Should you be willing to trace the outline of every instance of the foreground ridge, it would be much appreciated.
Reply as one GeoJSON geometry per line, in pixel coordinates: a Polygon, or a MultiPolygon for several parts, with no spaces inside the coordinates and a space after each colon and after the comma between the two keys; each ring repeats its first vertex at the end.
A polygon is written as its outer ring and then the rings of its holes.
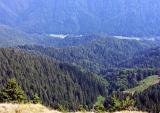
{"type": "MultiPolygon", "coordinates": [[[[0,113],[62,113],[64,112],[60,112],[56,110],[52,110],[48,108],[43,106],[40,104],[11,104],[3,103],[5,104],[0,104],[0,113]]],[[[130,111],[123,111],[119,112],[114,112],[117,113],[148,113],[146,112],[130,111]]],[[[78,113],[95,113],[93,112],[75,112],[78,113]]],[[[67,113],[66,111],[65,113],[67,113]]]]}

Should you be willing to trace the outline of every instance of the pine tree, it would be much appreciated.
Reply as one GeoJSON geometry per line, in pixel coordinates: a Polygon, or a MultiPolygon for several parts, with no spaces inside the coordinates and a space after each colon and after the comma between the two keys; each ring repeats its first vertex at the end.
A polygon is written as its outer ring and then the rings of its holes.
{"type": "Polygon", "coordinates": [[[3,89],[2,90],[0,93],[0,101],[3,102],[5,102],[18,103],[25,102],[27,100],[26,96],[24,92],[18,84],[15,79],[12,79],[8,80],[6,87],[3,89]]]}

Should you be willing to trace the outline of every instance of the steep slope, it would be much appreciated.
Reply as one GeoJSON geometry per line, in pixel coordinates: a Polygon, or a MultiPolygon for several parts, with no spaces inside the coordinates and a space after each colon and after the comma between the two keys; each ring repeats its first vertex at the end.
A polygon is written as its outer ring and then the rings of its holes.
{"type": "Polygon", "coordinates": [[[72,33],[70,34],[77,33],[106,33],[112,35],[124,35],[133,36],[137,35],[142,36],[155,35],[159,35],[159,24],[160,26],[159,15],[160,15],[159,10],[160,3],[159,0],[154,0],[154,2],[151,0],[140,1],[138,0],[131,1],[125,0],[91,0],[93,1],[85,0],[72,0],[68,1],[64,0],[13,0],[6,1],[4,0],[0,0],[0,23],[10,25],[24,30],[28,32],[37,33],[72,33]]]}
{"type": "Polygon", "coordinates": [[[36,93],[40,96],[44,104],[48,106],[55,107],[59,104],[61,104],[70,110],[77,109],[81,103],[83,105],[87,105],[90,107],[95,102],[98,95],[103,95],[107,94],[107,82],[104,80],[96,76],[95,74],[87,73],[80,71],[80,69],[69,65],[55,62],[54,60],[48,57],[44,56],[32,55],[34,54],[24,52],[24,51],[16,49],[0,49],[0,85],[1,87],[5,85],[7,79],[10,78],[16,78],[19,84],[21,85],[28,97],[28,98],[32,98],[32,96],[36,93]]]}

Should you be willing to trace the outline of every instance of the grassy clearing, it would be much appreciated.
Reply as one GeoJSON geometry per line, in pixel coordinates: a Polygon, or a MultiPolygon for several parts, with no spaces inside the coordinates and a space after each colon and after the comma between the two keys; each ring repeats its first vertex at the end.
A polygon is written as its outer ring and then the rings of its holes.
{"type": "Polygon", "coordinates": [[[142,92],[146,89],[153,85],[158,83],[159,81],[160,83],[160,77],[158,75],[154,75],[154,76],[147,77],[147,78],[139,82],[139,85],[134,88],[129,89],[125,92],[132,92],[130,93],[138,92],[142,92]]]}

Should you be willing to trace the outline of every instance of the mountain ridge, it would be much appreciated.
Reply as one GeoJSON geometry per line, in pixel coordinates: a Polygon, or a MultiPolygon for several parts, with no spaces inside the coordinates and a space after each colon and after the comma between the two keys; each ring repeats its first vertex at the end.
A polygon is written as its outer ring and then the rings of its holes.
{"type": "Polygon", "coordinates": [[[0,0],[0,10],[1,8],[0,17],[1,15],[0,23],[3,24],[9,25],[13,27],[18,28],[24,31],[32,33],[46,33],[50,34],[55,33],[61,33],[65,34],[69,33],[74,34],[97,33],[104,33],[110,35],[138,36],[156,36],[160,35],[158,27],[159,29],[160,22],[158,18],[160,14],[158,10],[158,6],[160,5],[160,1],[156,0],[153,2],[150,0],[142,1],[136,0],[128,2],[128,0],[94,0],[90,1],[82,0],[75,0],[77,1],[72,0],[68,1],[62,0],[57,1],[55,0],[20,0],[13,0],[9,2],[3,1],[5,0],[0,0]]]}

